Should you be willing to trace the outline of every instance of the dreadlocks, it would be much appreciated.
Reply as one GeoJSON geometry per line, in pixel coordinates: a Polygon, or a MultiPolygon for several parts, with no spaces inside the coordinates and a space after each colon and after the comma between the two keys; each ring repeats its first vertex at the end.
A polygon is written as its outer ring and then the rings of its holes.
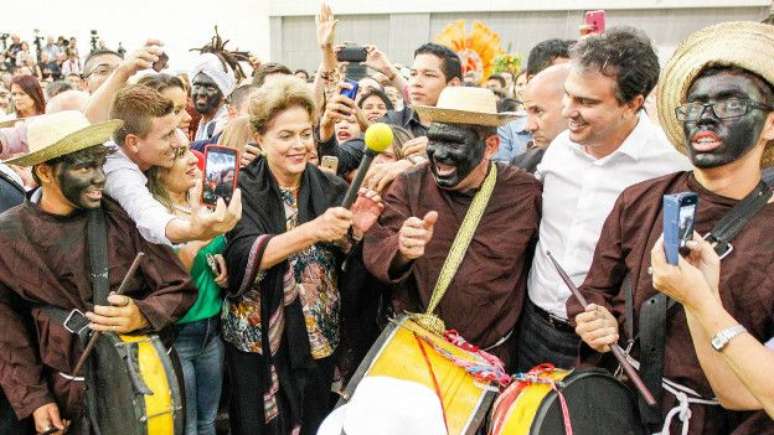
{"type": "Polygon", "coordinates": [[[223,40],[219,34],[217,25],[215,28],[215,34],[211,39],[210,43],[200,48],[194,48],[189,51],[199,52],[200,54],[209,53],[216,55],[221,62],[225,71],[230,67],[234,74],[238,82],[247,77],[239,62],[250,62],[250,56],[249,52],[243,51],[231,51],[224,48],[230,40],[223,40]]]}

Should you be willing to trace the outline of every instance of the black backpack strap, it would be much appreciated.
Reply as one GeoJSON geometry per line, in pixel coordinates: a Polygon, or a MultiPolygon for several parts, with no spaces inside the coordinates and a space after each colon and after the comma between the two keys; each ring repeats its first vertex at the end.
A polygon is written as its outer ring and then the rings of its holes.
{"type": "Polygon", "coordinates": [[[723,259],[733,251],[733,246],[731,242],[734,238],[747,224],[768,202],[772,196],[772,191],[767,184],[761,181],[752,192],[743,199],[726,214],[705,237],[709,242],[714,244],[716,253],[723,259]]]}
{"type": "Polygon", "coordinates": [[[93,293],[92,300],[95,305],[109,305],[107,299],[109,292],[107,248],[107,233],[104,213],[101,207],[89,211],[89,218],[87,228],[87,237],[89,250],[90,272],[93,293]]]}

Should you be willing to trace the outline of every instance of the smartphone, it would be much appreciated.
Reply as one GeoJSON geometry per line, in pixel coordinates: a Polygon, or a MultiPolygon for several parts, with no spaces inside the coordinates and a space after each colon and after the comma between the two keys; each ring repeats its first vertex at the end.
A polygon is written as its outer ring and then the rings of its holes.
{"type": "Polygon", "coordinates": [[[336,173],[337,171],[339,161],[337,156],[324,155],[326,156],[322,156],[321,163],[321,167],[328,169],[336,173]]]}
{"type": "Polygon", "coordinates": [[[344,80],[352,87],[350,89],[344,88],[341,89],[340,94],[347,97],[355,102],[358,93],[359,87],[359,83],[356,81],[348,79],[344,80]]]}
{"type": "Polygon", "coordinates": [[[152,64],[152,69],[157,72],[161,72],[163,69],[167,67],[168,62],[169,58],[167,54],[163,51],[159,56],[158,60],[152,64]]]}
{"type": "Polygon", "coordinates": [[[362,64],[354,64],[354,63],[346,66],[345,74],[345,78],[352,81],[359,82],[363,78],[367,76],[367,67],[362,64]]]}
{"type": "Polygon", "coordinates": [[[698,195],[693,192],[680,192],[682,193],[663,195],[663,222],[664,248],[667,262],[672,265],[677,265],[678,261],[679,255],[688,253],[687,242],[693,239],[695,215],[698,202],[698,195]]]}
{"type": "Polygon", "coordinates": [[[587,27],[586,28],[588,34],[600,34],[605,31],[606,21],[606,10],[594,10],[592,11],[587,11],[585,14],[584,23],[587,27]]]}
{"type": "Polygon", "coordinates": [[[365,62],[367,55],[367,51],[365,47],[359,46],[347,46],[349,47],[344,47],[336,53],[337,61],[341,62],[358,63],[365,62]]]}
{"type": "Polygon", "coordinates": [[[202,202],[210,206],[216,206],[218,198],[223,198],[228,205],[237,185],[240,158],[238,150],[231,148],[215,145],[209,145],[205,147],[205,162],[202,195],[202,202]]]}

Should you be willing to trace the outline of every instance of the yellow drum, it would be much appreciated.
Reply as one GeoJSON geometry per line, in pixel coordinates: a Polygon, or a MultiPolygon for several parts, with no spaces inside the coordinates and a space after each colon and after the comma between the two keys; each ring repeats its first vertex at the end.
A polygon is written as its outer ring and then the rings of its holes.
{"type": "Polygon", "coordinates": [[[181,390],[169,356],[165,347],[157,335],[119,335],[112,333],[103,333],[97,341],[90,368],[93,375],[94,398],[86,398],[95,402],[97,415],[96,421],[102,434],[145,435],[183,435],[184,423],[185,414],[183,410],[181,390]]]}
{"type": "Polygon", "coordinates": [[[569,371],[555,368],[548,363],[536,367],[526,374],[518,375],[516,380],[498,396],[491,411],[489,425],[489,435],[552,435],[569,434],[578,435],[627,434],[638,435],[644,433],[638,414],[636,398],[626,386],[602,369],[589,369],[569,371]]]}
{"type": "Polygon", "coordinates": [[[388,325],[356,371],[345,390],[345,398],[340,401],[338,406],[346,403],[346,399],[352,397],[360,381],[366,377],[375,376],[385,376],[419,383],[438,393],[440,397],[448,429],[450,435],[463,434],[475,434],[481,425],[497,391],[497,387],[491,383],[479,382],[458,365],[451,361],[450,355],[462,361],[480,362],[480,356],[464,350],[448,342],[444,338],[426,330],[405,315],[388,325]]]}

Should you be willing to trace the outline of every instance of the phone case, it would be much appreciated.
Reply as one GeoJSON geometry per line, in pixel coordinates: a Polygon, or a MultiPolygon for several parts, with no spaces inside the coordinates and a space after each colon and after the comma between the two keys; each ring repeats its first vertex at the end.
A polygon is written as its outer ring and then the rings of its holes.
{"type": "Polygon", "coordinates": [[[204,175],[202,178],[203,185],[201,202],[210,206],[216,206],[218,198],[223,198],[226,203],[229,203],[234,190],[236,190],[239,173],[239,166],[240,158],[239,151],[232,148],[215,145],[207,145],[205,148],[205,162],[204,175]],[[221,168],[217,168],[217,172],[213,172],[209,166],[211,161],[209,157],[211,153],[229,154],[233,156],[233,165],[224,166],[221,168]],[[229,177],[230,173],[233,168],[233,175],[230,181],[223,178],[229,177]]]}

